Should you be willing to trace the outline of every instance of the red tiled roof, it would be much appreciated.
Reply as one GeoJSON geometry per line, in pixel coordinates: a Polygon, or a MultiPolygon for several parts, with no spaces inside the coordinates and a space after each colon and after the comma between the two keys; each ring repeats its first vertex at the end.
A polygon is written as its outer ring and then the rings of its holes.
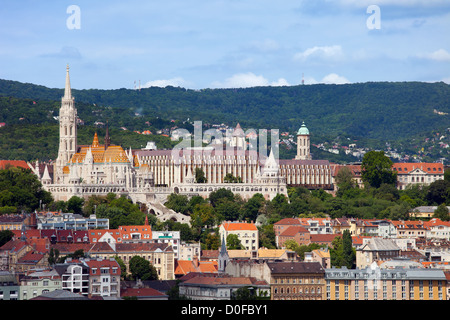
{"type": "Polygon", "coordinates": [[[327,242],[331,243],[336,237],[341,236],[340,234],[311,234],[310,237],[310,241],[313,243],[317,242],[319,243],[323,242],[327,242]]]}
{"type": "Polygon", "coordinates": [[[126,288],[122,290],[121,291],[121,297],[159,297],[164,296],[166,295],[152,288],[126,288]]]}
{"type": "Polygon", "coordinates": [[[279,235],[281,236],[292,237],[299,233],[309,233],[309,231],[303,227],[299,226],[290,226],[279,235]]]}
{"type": "Polygon", "coordinates": [[[295,218],[285,218],[273,224],[276,225],[298,225],[300,224],[300,220],[295,218]]]}

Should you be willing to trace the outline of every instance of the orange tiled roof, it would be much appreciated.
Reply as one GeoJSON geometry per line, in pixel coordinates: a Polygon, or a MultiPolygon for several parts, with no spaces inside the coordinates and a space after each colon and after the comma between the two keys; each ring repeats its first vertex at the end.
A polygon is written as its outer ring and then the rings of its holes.
{"type": "Polygon", "coordinates": [[[423,222],[424,226],[428,229],[434,226],[445,226],[450,227],[450,222],[444,221],[441,220],[437,218],[434,218],[428,221],[425,221],[423,222]]]}
{"type": "Polygon", "coordinates": [[[30,169],[26,161],[20,160],[0,160],[0,169],[4,169],[8,166],[16,167],[20,167],[26,169],[30,169]]]}
{"type": "Polygon", "coordinates": [[[199,261],[197,265],[194,261],[186,260],[179,260],[176,262],[176,266],[174,272],[175,275],[185,275],[189,273],[195,272],[206,273],[217,273],[218,269],[218,263],[215,261],[199,261]]]}
{"type": "Polygon", "coordinates": [[[245,230],[256,231],[257,229],[255,225],[256,224],[251,223],[239,222],[225,222],[221,225],[225,228],[226,231],[232,231],[245,230]]]}
{"type": "Polygon", "coordinates": [[[104,145],[99,145],[98,140],[97,133],[96,133],[92,144],[88,146],[82,146],[79,152],[73,155],[69,163],[79,163],[83,162],[85,158],[88,151],[90,150],[92,154],[94,163],[104,163],[108,162],[125,163],[130,162],[125,152],[121,146],[113,146],[115,145],[108,146],[106,150],[104,145]]]}
{"type": "Polygon", "coordinates": [[[444,173],[444,167],[442,163],[394,163],[392,167],[392,168],[400,174],[407,174],[416,169],[420,169],[430,174],[444,173]]]}
{"type": "Polygon", "coordinates": [[[150,225],[137,225],[135,226],[120,226],[118,230],[119,230],[120,235],[121,239],[132,239],[132,234],[136,234],[137,233],[141,234],[141,239],[143,239],[144,235],[148,235],[147,239],[152,239],[152,230],[150,225]]]}
{"type": "Polygon", "coordinates": [[[108,233],[109,234],[117,241],[115,242],[121,242],[120,234],[119,229],[95,229],[93,230],[89,230],[88,234],[89,238],[89,240],[91,243],[98,242],[101,237],[108,233]],[[95,238],[95,242],[94,240],[95,238]]]}
{"type": "Polygon", "coordinates": [[[413,229],[424,228],[424,224],[423,221],[414,221],[408,220],[410,221],[391,220],[390,222],[395,226],[393,227],[404,229],[413,229]]]}

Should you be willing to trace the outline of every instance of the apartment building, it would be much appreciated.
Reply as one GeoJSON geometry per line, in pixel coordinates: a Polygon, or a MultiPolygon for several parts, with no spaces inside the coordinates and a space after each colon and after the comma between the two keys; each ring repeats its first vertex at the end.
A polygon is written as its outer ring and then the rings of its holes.
{"type": "Polygon", "coordinates": [[[326,300],[447,300],[445,273],[441,270],[435,269],[413,268],[405,268],[381,269],[375,263],[367,268],[361,269],[333,268],[325,270],[326,294],[326,300]]]}
{"type": "Polygon", "coordinates": [[[28,300],[34,298],[43,294],[62,289],[62,280],[60,275],[53,269],[47,269],[49,270],[31,271],[20,279],[20,300],[28,300]]]}
{"type": "Polygon", "coordinates": [[[324,296],[325,283],[324,278],[325,270],[319,262],[267,262],[266,265],[270,274],[271,300],[322,300],[324,296]]]}
{"type": "Polygon", "coordinates": [[[97,260],[87,259],[83,260],[84,264],[89,267],[89,293],[90,297],[113,297],[120,298],[120,281],[121,271],[120,266],[115,259],[112,258],[107,260],[103,259],[95,259],[97,260]]]}
{"type": "Polygon", "coordinates": [[[259,248],[259,241],[258,230],[254,223],[240,222],[236,222],[226,221],[221,224],[219,228],[220,239],[224,239],[226,240],[228,235],[233,234],[237,235],[238,238],[243,246],[244,246],[245,250],[249,250],[256,253],[259,248]]]}

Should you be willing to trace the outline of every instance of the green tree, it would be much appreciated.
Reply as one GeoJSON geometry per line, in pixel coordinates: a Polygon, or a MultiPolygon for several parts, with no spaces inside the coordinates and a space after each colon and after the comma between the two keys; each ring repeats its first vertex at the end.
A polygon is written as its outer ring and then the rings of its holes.
{"type": "Polygon", "coordinates": [[[259,233],[259,247],[264,247],[270,249],[276,249],[275,237],[275,233],[274,229],[273,224],[267,224],[269,225],[265,225],[258,227],[259,233]]]}
{"type": "Polygon", "coordinates": [[[167,200],[164,205],[168,208],[169,208],[177,212],[184,214],[188,214],[190,208],[189,203],[188,197],[186,195],[182,195],[174,193],[173,193],[168,196],[167,200]]]}
{"type": "Polygon", "coordinates": [[[129,268],[132,275],[135,280],[139,279],[142,280],[158,280],[158,277],[157,272],[155,268],[149,261],[142,257],[138,256],[134,256],[130,259],[129,264],[129,268]]]}
{"type": "Polygon", "coordinates": [[[227,249],[230,250],[240,250],[244,249],[244,248],[241,243],[241,242],[236,234],[229,234],[226,239],[227,249]]]}
{"type": "Polygon", "coordinates": [[[4,230],[0,231],[0,247],[1,247],[8,242],[13,238],[14,234],[11,230],[4,230]]]}
{"type": "Polygon", "coordinates": [[[345,229],[342,235],[335,238],[332,243],[332,247],[330,251],[331,266],[341,267],[345,266],[349,269],[354,268],[356,260],[356,254],[354,249],[352,246],[352,239],[349,231],[345,229]]]}
{"type": "Polygon", "coordinates": [[[124,279],[127,273],[127,271],[126,266],[124,262],[120,257],[116,255],[114,258],[119,265],[121,270],[121,277],[124,279]]]}
{"type": "Polygon", "coordinates": [[[204,171],[202,169],[197,167],[196,169],[195,167],[195,182],[198,183],[206,183],[207,181],[204,171]]]}
{"type": "Polygon", "coordinates": [[[337,174],[336,175],[336,184],[338,188],[337,196],[342,196],[345,192],[346,191],[355,188],[356,186],[353,173],[351,169],[345,166],[341,168],[340,168],[337,174]]]}
{"type": "Polygon", "coordinates": [[[379,188],[383,184],[395,184],[397,180],[397,175],[396,171],[392,170],[393,163],[386,155],[385,157],[384,151],[370,151],[364,154],[361,166],[362,173],[362,177],[363,181],[367,183],[371,186],[375,188],[379,188]]]}
{"type": "Polygon", "coordinates": [[[429,205],[440,205],[440,204],[449,202],[450,204],[450,181],[442,180],[438,180],[431,183],[428,188],[428,192],[426,196],[429,205]]]}
{"type": "Polygon", "coordinates": [[[221,221],[225,220],[232,221],[238,220],[241,211],[241,207],[238,203],[226,199],[222,199],[224,200],[219,201],[216,205],[215,211],[218,216],[217,219],[221,220],[221,221]]]}
{"type": "Polygon", "coordinates": [[[434,212],[433,217],[433,218],[437,218],[443,221],[449,221],[450,219],[449,211],[448,207],[444,204],[440,204],[434,212]]]}
{"type": "Polygon", "coordinates": [[[221,242],[219,235],[216,233],[204,233],[205,235],[203,243],[204,243],[204,250],[217,250],[220,248],[221,242]]]}
{"type": "Polygon", "coordinates": [[[226,199],[224,200],[234,201],[234,195],[231,190],[228,190],[224,188],[221,188],[217,190],[210,193],[209,198],[209,200],[212,206],[215,207],[220,201],[226,199]]]}
{"type": "Polygon", "coordinates": [[[72,196],[67,202],[67,208],[68,212],[71,212],[77,214],[82,214],[83,212],[84,199],[77,196],[72,196]]]}
{"type": "Polygon", "coordinates": [[[48,262],[51,265],[55,265],[59,258],[59,250],[57,249],[51,248],[49,253],[48,262]]]}

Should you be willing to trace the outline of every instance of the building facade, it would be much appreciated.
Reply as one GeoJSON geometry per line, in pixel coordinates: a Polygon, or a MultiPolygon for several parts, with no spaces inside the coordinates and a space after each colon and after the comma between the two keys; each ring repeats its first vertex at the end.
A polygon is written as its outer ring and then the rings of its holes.
{"type": "Polygon", "coordinates": [[[99,259],[94,260],[90,259],[84,259],[83,263],[89,267],[89,293],[90,297],[111,297],[120,298],[120,284],[121,270],[120,266],[116,260],[112,258],[108,259],[109,260],[99,259]]]}
{"type": "Polygon", "coordinates": [[[245,249],[256,253],[259,247],[259,233],[256,225],[252,223],[240,222],[224,221],[219,227],[219,231],[220,239],[227,241],[227,236],[231,234],[235,234],[238,238],[245,249]]]}
{"type": "Polygon", "coordinates": [[[271,290],[271,300],[322,300],[325,295],[325,283],[324,279],[325,271],[320,263],[316,262],[267,262],[266,265],[270,273],[271,278],[270,282],[271,290]]]}
{"type": "Polygon", "coordinates": [[[333,268],[325,270],[326,292],[326,299],[329,300],[447,300],[446,285],[446,279],[443,270],[418,268],[406,268],[382,269],[375,265],[362,269],[333,268]]]}

